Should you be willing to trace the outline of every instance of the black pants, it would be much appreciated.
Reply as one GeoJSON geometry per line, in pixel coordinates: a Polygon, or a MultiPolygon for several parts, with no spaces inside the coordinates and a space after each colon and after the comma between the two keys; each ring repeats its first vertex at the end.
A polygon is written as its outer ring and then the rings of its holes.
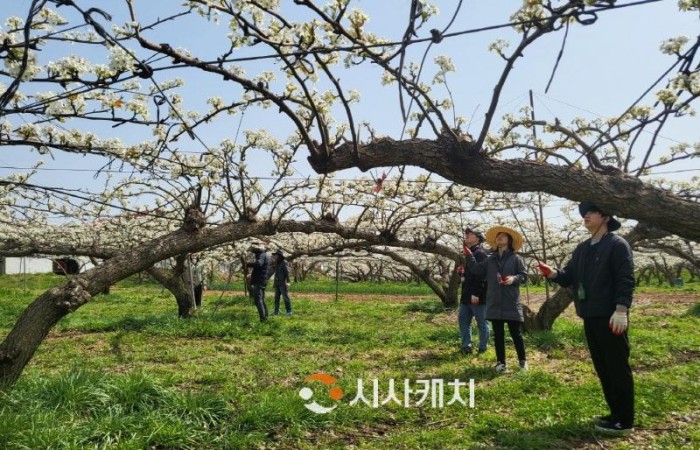
{"type": "Polygon", "coordinates": [[[203,291],[203,284],[199,284],[194,286],[194,299],[196,308],[200,308],[201,307],[201,303],[203,291]]]}
{"type": "Polygon", "coordinates": [[[256,285],[252,285],[251,287],[254,303],[259,313],[260,321],[264,321],[268,318],[268,313],[264,297],[265,297],[265,286],[256,285]]]}
{"type": "Polygon", "coordinates": [[[619,422],[626,427],[632,427],[634,420],[634,388],[632,372],[629,362],[630,347],[626,330],[622,335],[614,335],[609,327],[609,318],[588,318],[583,320],[586,338],[593,364],[601,384],[605,399],[609,407],[613,421],[619,422]]]}
{"type": "Polygon", "coordinates": [[[525,346],[522,331],[522,322],[513,321],[491,320],[494,334],[494,345],[496,352],[497,362],[505,364],[505,347],[504,324],[507,323],[511,337],[512,337],[519,361],[526,361],[525,346]]]}

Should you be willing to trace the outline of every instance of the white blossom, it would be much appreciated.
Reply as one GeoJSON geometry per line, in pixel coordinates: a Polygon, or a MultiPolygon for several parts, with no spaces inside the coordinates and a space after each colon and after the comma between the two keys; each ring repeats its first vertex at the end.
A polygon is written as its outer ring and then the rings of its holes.
{"type": "Polygon", "coordinates": [[[133,68],[136,61],[135,56],[131,53],[127,53],[122,47],[116,46],[110,47],[109,66],[113,73],[131,71],[133,68]]]}
{"type": "Polygon", "coordinates": [[[510,43],[507,40],[499,38],[488,46],[488,51],[497,53],[498,54],[502,56],[504,56],[504,50],[509,47],[510,43]]]}
{"type": "Polygon", "coordinates": [[[659,49],[665,54],[674,54],[679,55],[684,46],[689,42],[689,38],[685,36],[681,36],[674,38],[670,38],[663,41],[659,49]]]}
{"type": "Polygon", "coordinates": [[[678,6],[681,11],[687,11],[696,10],[700,9],[700,0],[679,0],[678,2],[678,6]]]}
{"type": "Polygon", "coordinates": [[[677,95],[672,90],[668,89],[661,89],[656,94],[656,98],[661,102],[666,105],[673,105],[678,99],[677,95]]]}

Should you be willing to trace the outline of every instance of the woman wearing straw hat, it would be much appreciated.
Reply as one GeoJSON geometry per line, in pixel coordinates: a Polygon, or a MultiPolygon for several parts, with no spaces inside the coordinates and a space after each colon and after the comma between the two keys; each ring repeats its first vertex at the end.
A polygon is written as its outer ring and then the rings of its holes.
{"type": "Polygon", "coordinates": [[[487,288],[486,297],[486,318],[492,322],[497,361],[495,371],[500,372],[506,372],[504,325],[507,324],[516,350],[521,370],[528,370],[522,328],[524,317],[520,298],[519,285],[526,283],[526,274],[525,265],[521,256],[516,253],[523,246],[523,238],[516,230],[503,226],[496,226],[489,229],[485,234],[486,241],[497,250],[481,263],[477,263],[469,248],[464,249],[468,267],[471,273],[481,275],[486,275],[487,288]]]}

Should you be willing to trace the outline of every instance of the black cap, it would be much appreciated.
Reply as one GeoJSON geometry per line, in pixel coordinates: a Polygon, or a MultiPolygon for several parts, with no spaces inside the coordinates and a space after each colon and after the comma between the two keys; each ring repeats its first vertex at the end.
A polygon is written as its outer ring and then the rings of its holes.
{"type": "Polygon", "coordinates": [[[621,227],[621,223],[615,218],[613,214],[605,211],[593,204],[588,202],[581,202],[578,206],[579,212],[581,217],[585,217],[586,213],[591,212],[597,212],[604,216],[609,216],[608,226],[608,231],[616,231],[621,227]]]}

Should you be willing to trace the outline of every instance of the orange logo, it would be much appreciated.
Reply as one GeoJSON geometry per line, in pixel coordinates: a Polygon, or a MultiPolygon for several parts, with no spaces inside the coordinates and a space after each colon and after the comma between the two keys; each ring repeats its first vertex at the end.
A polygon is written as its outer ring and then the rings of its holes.
{"type": "MultiPolygon", "coordinates": [[[[329,388],[333,384],[338,380],[334,377],[325,373],[316,373],[311,375],[304,380],[306,382],[315,381],[319,381],[329,388]]],[[[315,400],[303,405],[312,412],[319,414],[324,414],[334,410],[337,406],[337,404],[330,407],[326,407],[318,403],[315,400]]],[[[328,392],[328,396],[334,401],[340,400],[344,394],[340,388],[336,386],[331,388],[328,392]]],[[[314,396],[314,392],[310,387],[305,387],[299,390],[299,396],[306,401],[310,400],[314,396]]]]}

